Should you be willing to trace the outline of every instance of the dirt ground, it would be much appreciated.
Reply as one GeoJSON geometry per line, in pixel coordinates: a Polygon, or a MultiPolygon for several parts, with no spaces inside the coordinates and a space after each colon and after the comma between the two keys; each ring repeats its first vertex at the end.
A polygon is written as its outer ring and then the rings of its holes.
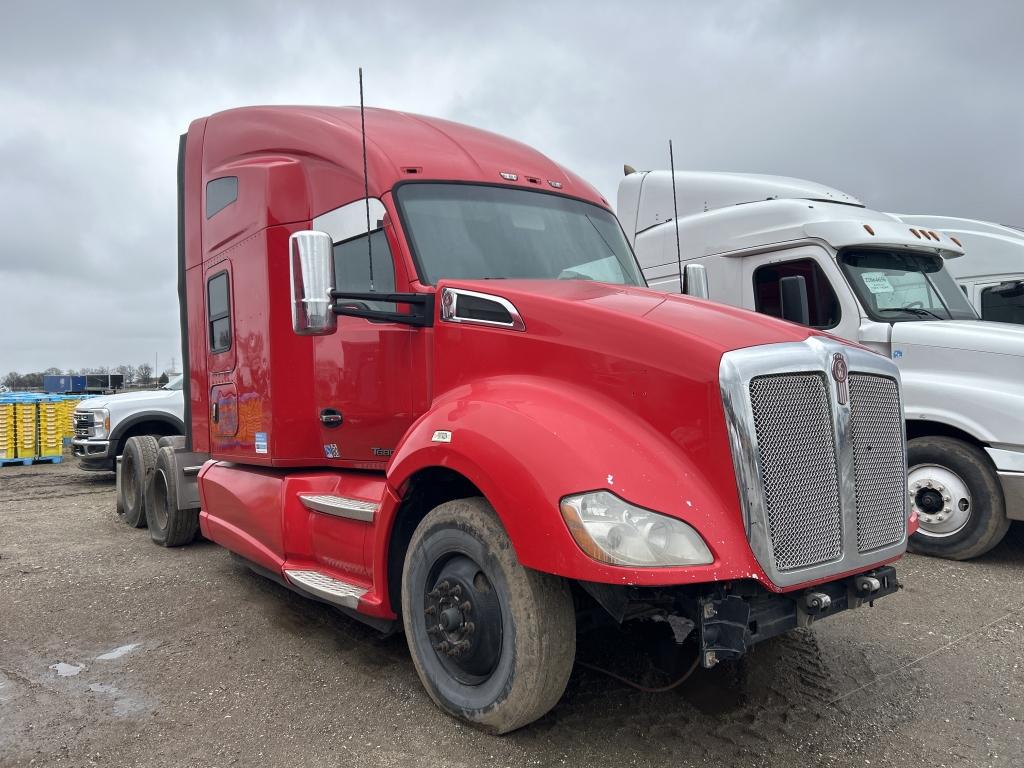
{"type": "MultiPolygon", "coordinates": [[[[673,692],[648,695],[597,673],[577,666],[561,703],[542,721],[506,737],[494,738],[449,719],[433,706],[418,682],[401,636],[385,639],[323,605],[303,599],[252,573],[216,545],[205,542],[172,551],[152,545],[145,530],[130,530],[115,518],[112,475],[82,473],[71,460],[59,465],[0,468],[0,765],[381,766],[689,765],[738,766],[1024,766],[1024,529],[1016,525],[1005,544],[979,561],[959,563],[908,556],[897,567],[906,590],[865,609],[847,613],[756,648],[743,662],[700,672],[673,692]]],[[[582,637],[578,655],[586,660],[602,657],[598,641],[582,637]]]]}

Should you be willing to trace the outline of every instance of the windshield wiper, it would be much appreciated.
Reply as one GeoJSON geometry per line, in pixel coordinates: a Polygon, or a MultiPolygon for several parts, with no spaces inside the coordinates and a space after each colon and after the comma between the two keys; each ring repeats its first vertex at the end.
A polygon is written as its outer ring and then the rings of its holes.
{"type": "Polygon", "coordinates": [[[920,316],[930,316],[938,320],[944,320],[949,318],[944,318],[934,312],[923,308],[913,307],[899,307],[895,308],[881,308],[876,311],[881,312],[904,312],[920,316]]]}

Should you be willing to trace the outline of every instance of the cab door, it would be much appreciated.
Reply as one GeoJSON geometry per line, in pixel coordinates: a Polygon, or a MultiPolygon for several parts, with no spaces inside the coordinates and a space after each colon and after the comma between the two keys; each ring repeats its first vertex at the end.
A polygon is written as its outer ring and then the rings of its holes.
{"type": "Polygon", "coordinates": [[[860,323],[860,312],[837,265],[820,247],[809,246],[778,252],[770,253],[744,259],[743,271],[744,297],[743,306],[774,317],[782,317],[780,280],[787,277],[802,277],[807,290],[809,326],[819,330],[825,330],[848,339],[856,339],[860,323]]]}
{"type": "MultiPolygon", "coordinates": [[[[334,461],[357,462],[371,468],[383,466],[414,419],[412,394],[414,381],[413,346],[416,329],[404,324],[376,321],[341,315],[336,333],[315,338],[314,398],[323,459],[328,465],[334,461]]],[[[365,199],[314,220],[313,228],[332,235],[336,288],[341,291],[392,293],[396,291],[396,266],[383,207],[378,201],[373,201],[372,231],[367,235],[365,223],[365,199]],[[345,213],[354,206],[361,216],[354,218],[345,213]]],[[[395,305],[381,301],[358,302],[362,308],[395,311],[395,305]]],[[[402,274],[399,279],[403,284],[398,290],[406,290],[407,280],[402,274]]]]}

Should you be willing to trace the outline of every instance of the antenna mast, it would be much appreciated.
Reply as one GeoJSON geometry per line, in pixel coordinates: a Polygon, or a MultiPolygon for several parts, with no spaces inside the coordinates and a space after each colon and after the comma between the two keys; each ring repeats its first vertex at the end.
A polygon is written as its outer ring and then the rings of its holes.
{"type": "Polygon", "coordinates": [[[679,279],[680,294],[685,293],[683,272],[681,262],[681,249],[679,232],[678,227],[678,212],[674,163],[673,146],[671,138],[669,141],[670,163],[670,167],[673,198],[674,222],[677,250],[677,264],[679,279]]]}
{"type": "Polygon", "coordinates": [[[374,283],[372,253],[372,248],[368,183],[368,170],[364,104],[363,81],[363,72],[361,66],[358,70],[359,80],[360,109],[364,189],[366,216],[366,223],[369,269],[369,291],[374,292],[374,283]]]}

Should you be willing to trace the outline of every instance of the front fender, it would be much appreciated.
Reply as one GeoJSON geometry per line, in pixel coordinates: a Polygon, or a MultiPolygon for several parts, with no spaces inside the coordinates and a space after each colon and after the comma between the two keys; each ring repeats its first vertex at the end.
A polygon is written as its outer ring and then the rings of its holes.
{"type": "Polygon", "coordinates": [[[505,376],[479,380],[445,394],[408,432],[389,465],[388,484],[400,498],[413,474],[427,467],[445,467],[460,473],[474,483],[494,507],[508,533],[522,565],[569,578],[620,584],[675,584],[716,579],[763,577],[747,545],[734,482],[727,488],[713,487],[681,450],[625,408],[586,389],[536,377],[505,376]],[[681,568],[627,568],[605,565],[586,556],[572,539],[557,507],[565,495],[604,488],[635,504],[685,520],[701,533],[716,559],[712,565],[681,568]],[[449,432],[451,442],[442,442],[438,431],[449,432]]]}

